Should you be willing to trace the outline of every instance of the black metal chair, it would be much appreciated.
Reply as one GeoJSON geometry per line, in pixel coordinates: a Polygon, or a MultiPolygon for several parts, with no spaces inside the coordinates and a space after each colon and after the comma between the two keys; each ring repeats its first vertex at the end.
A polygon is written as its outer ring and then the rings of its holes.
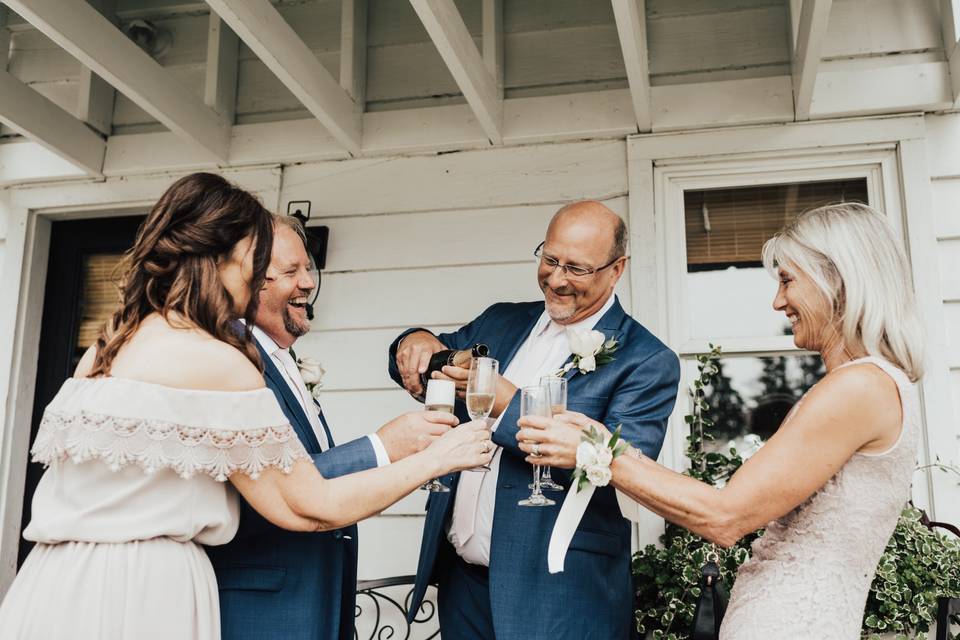
{"type": "Polygon", "coordinates": [[[429,598],[431,591],[435,597],[435,586],[428,587],[428,596],[421,605],[412,623],[406,622],[415,579],[415,575],[408,575],[375,580],[358,581],[354,639],[377,640],[397,639],[410,640],[412,632],[417,631],[416,640],[429,640],[440,637],[439,624],[436,608],[435,598],[429,598]],[[371,610],[372,616],[364,615],[371,610]]]}

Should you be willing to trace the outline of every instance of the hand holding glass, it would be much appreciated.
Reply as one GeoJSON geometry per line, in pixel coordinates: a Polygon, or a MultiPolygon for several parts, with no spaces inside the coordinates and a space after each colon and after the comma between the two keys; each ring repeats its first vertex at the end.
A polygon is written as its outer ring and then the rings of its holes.
{"type": "MultiPolygon", "coordinates": [[[[567,407],[567,381],[565,378],[552,375],[550,376],[544,376],[540,378],[540,385],[547,388],[549,396],[551,408],[551,416],[565,412],[567,407]]],[[[551,467],[547,466],[543,468],[541,475],[541,489],[552,491],[563,491],[564,487],[552,480],[551,467]]]]}
{"type": "MultiPolygon", "coordinates": [[[[535,416],[552,417],[549,392],[546,386],[537,386],[525,387],[521,389],[520,408],[520,416],[535,416]]],[[[557,503],[542,494],[540,480],[540,467],[536,465],[533,468],[533,483],[531,495],[526,499],[518,502],[519,506],[539,507],[550,506],[557,503]]]]}
{"type": "MultiPolygon", "coordinates": [[[[498,378],[498,370],[499,364],[497,360],[487,357],[476,357],[471,360],[471,366],[468,377],[466,392],[466,401],[468,413],[472,420],[488,419],[495,401],[498,378]]],[[[481,466],[469,470],[483,472],[491,470],[489,466],[481,466]]]]}
{"type": "MultiPolygon", "coordinates": [[[[430,379],[427,384],[425,403],[425,411],[438,411],[454,414],[455,395],[456,391],[454,382],[449,380],[430,379]]],[[[420,487],[421,489],[433,492],[450,492],[449,488],[437,479],[433,479],[420,487]]]]}

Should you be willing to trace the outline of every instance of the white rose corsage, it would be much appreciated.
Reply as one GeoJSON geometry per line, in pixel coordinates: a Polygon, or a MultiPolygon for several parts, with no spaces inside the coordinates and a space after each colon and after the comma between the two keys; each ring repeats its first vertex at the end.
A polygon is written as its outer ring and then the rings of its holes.
{"type": "Polygon", "coordinates": [[[611,362],[615,359],[613,355],[618,347],[618,342],[614,339],[609,339],[600,331],[585,329],[567,329],[567,335],[573,357],[556,375],[562,376],[575,367],[582,375],[594,371],[598,366],[611,362]]]}
{"type": "Polygon", "coordinates": [[[600,487],[607,486],[612,478],[610,467],[613,460],[628,450],[628,444],[620,438],[621,428],[620,424],[608,439],[592,424],[581,435],[581,442],[576,451],[576,467],[572,475],[572,479],[579,493],[588,483],[600,487]]]}
{"type": "Polygon", "coordinates": [[[322,387],[322,379],[325,372],[319,360],[309,357],[300,358],[295,353],[291,347],[290,353],[297,365],[305,386],[315,398],[322,387]]]}

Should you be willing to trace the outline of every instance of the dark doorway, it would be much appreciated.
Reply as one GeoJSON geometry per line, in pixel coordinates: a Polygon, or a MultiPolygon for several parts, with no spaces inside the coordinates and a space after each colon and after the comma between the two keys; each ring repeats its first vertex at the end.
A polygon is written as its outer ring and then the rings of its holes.
{"type": "MultiPolygon", "coordinates": [[[[65,380],[72,375],[86,347],[112,306],[109,288],[114,265],[118,264],[120,255],[132,246],[138,228],[143,219],[139,216],[56,222],[52,223],[50,255],[45,286],[34,405],[32,416],[30,442],[32,447],[45,407],[54,397],[65,380]]],[[[31,518],[32,497],[44,469],[41,464],[29,462],[27,467],[21,529],[25,528],[31,518]]],[[[32,547],[32,542],[21,539],[19,547],[18,569],[32,547]]]]}

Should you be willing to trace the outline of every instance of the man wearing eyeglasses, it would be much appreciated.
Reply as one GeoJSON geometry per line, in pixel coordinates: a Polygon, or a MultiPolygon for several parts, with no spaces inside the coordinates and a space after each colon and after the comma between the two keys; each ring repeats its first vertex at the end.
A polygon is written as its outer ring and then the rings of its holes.
{"type": "MultiPolygon", "coordinates": [[[[548,574],[546,548],[565,493],[551,493],[557,505],[529,509],[517,504],[528,495],[531,471],[516,443],[520,387],[538,384],[540,377],[554,373],[572,360],[567,330],[593,328],[619,344],[614,361],[586,373],[568,370],[568,410],[584,413],[614,429],[620,424],[623,437],[655,460],[659,454],[669,416],[675,403],[679,378],[679,358],[623,310],[613,291],[626,266],[627,231],[621,218],[598,201],[580,201],[565,206],[556,213],[534,254],[538,260],[537,277],[544,301],[524,303],[497,303],[454,333],[435,335],[425,329],[410,329],[399,336],[390,347],[389,368],[392,378],[417,398],[422,392],[420,380],[432,354],[445,349],[465,349],[478,342],[487,344],[503,371],[491,417],[496,419],[494,441],[500,448],[487,473],[465,472],[442,479],[452,492],[430,494],[416,582],[409,611],[416,614],[429,582],[437,581],[441,632],[444,640],[612,639],[629,638],[633,632],[633,594],[630,567],[631,531],[611,486],[596,490],[566,555],[565,572],[548,574]]],[[[453,366],[432,375],[455,380],[461,399],[469,371],[453,366]]],[[[569,488],[570,472],[554,469],[554,480],[569,488]]],[[[456,414],[465,418],[465,407],[458,401],[456,414]]]]}
{"type": "MultiPolygon", "coordinates": [[[[243,501],[239,530],[229,544],[206,548],[217,577],[220,599],[221,633],[223,640],[353,640],[357,562],[357,526],[319,533],[288,532],[270,523],[243,501]]],[[[421,413],[407,414],[387,423],[374,434],[336,445],[319,405],[307,389],[289,348],[311,329],[305,308],[318,276],[305,249],[306,237],[300,223],[293,217],[276,217],[272,254],[252,331],[263,363],[265,384],[274,394],[283,412],[323,476],[331,478],[387,464],[418,451],[451,427],[427,421],[421,413]]]]}

